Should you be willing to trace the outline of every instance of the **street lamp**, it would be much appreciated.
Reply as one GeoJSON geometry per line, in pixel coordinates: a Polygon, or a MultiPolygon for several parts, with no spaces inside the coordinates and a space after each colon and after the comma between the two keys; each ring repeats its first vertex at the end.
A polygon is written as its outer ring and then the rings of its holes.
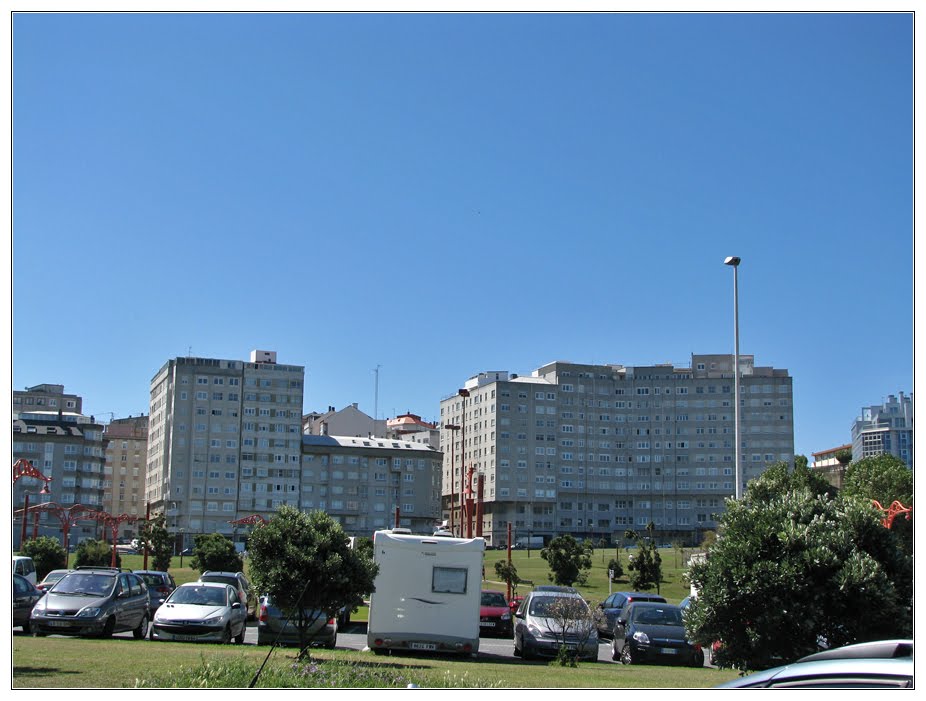
{"type": "Polygon", "coordinates": [[[734,274],[734,334],[735,338],[734,355],[734,392],[735,396],[734,409],[735,433],[735,497],[738,501],[742,496],[741,454],[740,427],[740,383],[739,360],[739,335],[738,312],[738,282],[737,273],[741,258],[734,256],[730,256],[724,259],[724,264],[732,266],[734,274]]]}

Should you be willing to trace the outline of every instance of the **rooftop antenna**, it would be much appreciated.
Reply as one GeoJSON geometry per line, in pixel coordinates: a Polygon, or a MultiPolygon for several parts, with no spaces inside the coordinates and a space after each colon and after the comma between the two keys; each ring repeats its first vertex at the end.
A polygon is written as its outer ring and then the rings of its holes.
{"type": "Polygon", "coordinates": [[[374,420],[378,420],[378,396],[379,374],[379,370],[382,366],[378,364],[373,371],[375,375],[374,402],[374,420]]]}
{"type": "Polygon", "coordinates": [[[192,353],[192,346],[188,346],[188,356],[186,357],[191,357],[192,353]]]}

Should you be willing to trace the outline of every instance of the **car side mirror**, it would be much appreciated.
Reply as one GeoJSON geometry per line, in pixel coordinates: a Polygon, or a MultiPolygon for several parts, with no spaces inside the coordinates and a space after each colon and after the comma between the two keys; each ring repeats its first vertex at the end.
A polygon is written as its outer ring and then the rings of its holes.
{"type": "Polygon", "coordinates": [[[236,601],[231,606],[232,609],[240,609],[241,607],[241,603],[236,601]]]}
{"type": "Polygon", "coordinates": [[[619,617],[616,621],[616,625],[622,625],[622,626],[626,624],[626,619],[620,618],[619,617]]]}

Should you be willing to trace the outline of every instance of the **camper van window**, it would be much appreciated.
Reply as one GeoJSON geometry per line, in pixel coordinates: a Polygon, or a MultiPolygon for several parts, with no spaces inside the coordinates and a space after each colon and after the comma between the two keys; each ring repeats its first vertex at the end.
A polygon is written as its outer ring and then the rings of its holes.
{"type": "Polygon", "coordinates": [[[432,591],[438,593],[454,593],[465,594],[467,585],[467,568],[434,567],[432,577],[432,591]]]}

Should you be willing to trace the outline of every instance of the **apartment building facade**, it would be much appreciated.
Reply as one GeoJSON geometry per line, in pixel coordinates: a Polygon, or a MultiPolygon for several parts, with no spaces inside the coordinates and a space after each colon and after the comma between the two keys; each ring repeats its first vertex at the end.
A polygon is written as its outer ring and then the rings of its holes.
{"type": "MultiPolygon", "coordinates": [[[[103,434],[104,457],[103,510],[114,516],[126,515],[140,520],[146,516],[145,478],[147,469],[148,416],[142,416],[113,419],[105,428],[103,434]]],[[[131,539],[138,531],[138,522],[125,521],[117,525],[116,539],[131,539]]]]}
{"type": "Polygon", "coordinates": [[[146,499],[153,513],[165,513],[168,528],[182,539],[181,545],[186,548],[197,534],[217,532],[232,536],[238,530],[230,521],[257,514],[269,518],[275,509],[275,491],[299,493],[301,464],[301,425],[305,370],[303,366],[278,364],[275,351],[252,351],[249,361],[186,357],[171,358],[151,379],[146,485],[146,499]]]}
{"type": "MultiPolygon", "coordinates": [[[[103,427],[94,417],[81,415],[82,400],[79,396],[65,394],[63,386],[44,384],[14,394],[12,433],[13,460],[26,459],[42,474],[49,479],[49,494],[40,494],[45,481],[34,477],[23,476],[13,484],[12,503],[14,511],[25,507],[25,493],[29,493],[29,507],[48,502],[58,505],[60,517],[48,512],[34,513],[28,516],[26,539],[36,535],[63,539],[64,523],[60,518],[67,518],[77,505],[96,511],[103,509],[103,482],[104,474],[103,427]]],[[[91,519],[79,519],[68,527],[68,545],[74,545],[87,538],[99,538],[102,534],[99,522],[91,519]]],[[[18,547],[22,529],[21,519],[14,530],[14,547],[18,547]]]]}
{"type": "Polygon", "coordinates": [[[397,526],[406,527],[417,533],[431,533],[440,520],[440,486],[442,457],[439,451],[424,443],[389,438],[317,435],[304,435],[302,446],[302,482],[297,495],[291,494],[286,503],[306,511],[322,509],[340,523],[348,535],[370,537],[375,530],[397,526]]]}
{"type": "MultiPolygon", "coordinates": [[[[441,401],[442,513],[460,533],[460,490],[474,491],[481,475],[483,495],[481,519],[474,529],[496,545],[503,544],[509,524],[516,537],[563,534],[618,542],[626,528],[640,530],[654,522],[658,538],[696,540],[702,529],[714,529],[726,499],[735,493],[733,355],[692,355],[691,367],[594,365],[558,361],[539,368],[526,378],[498,370],[474,375],[457,393],[441,401]]],[[[753,355],[740,357],[741,383],[741,464],[744,483],[760,474],[769,464],[781,461],[794,464],[792,381],[786,370],[755,366],[753,355]]]]}
{"type": "Polygon", "coordinates": [[[914,422],[913,398],[900,391],[899,396],[889,395],[886,401],[881,404],[862,408],[861,415],[855,419],[851,428],[853,461],[881,454],[890,454],[902,459],[912,470],[914,461],[914,444],[913,440],[914,422]]]}

